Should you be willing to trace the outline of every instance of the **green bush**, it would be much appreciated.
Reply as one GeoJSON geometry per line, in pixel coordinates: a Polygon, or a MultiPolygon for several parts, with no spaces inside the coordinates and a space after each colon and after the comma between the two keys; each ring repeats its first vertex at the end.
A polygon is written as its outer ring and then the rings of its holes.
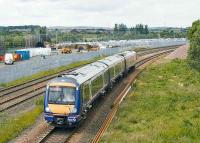
{"type": "Polygon", "coordinates": [[[190,41],[190,47],[188,55],[188,62],[190,66],[199,71],[200,71],[200,20],[196,20],[198,21],[193,22],[192,26],[189,31],[188,36],[188,37],[190,41]]]}

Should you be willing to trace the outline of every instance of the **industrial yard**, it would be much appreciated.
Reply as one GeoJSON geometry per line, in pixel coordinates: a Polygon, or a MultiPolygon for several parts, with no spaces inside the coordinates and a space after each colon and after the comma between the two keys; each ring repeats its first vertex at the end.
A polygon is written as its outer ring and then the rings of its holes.
{"type": "MultiPolygon", "coordinates": [[[[0,71],[4,76],[0,76],[0,83],[3,83],[12,81],[25,76],[29,76],[36,73],[47,70],[70,64],[74,62],[82,61],[83,60],[87,60],[100,56],[106,56],[114,54],[118,52],[119,52],[131,49],[142,48],[152,48],[170,46],[182,44],[184,44],[187,42],[186,39],[162,39],[158,40],[154,39],[150,40],[144,39],[145,40],[119,41],[102,42],[103,48],[99,48],[99,50],[95,51],[90,51],[84,50],[87,52],[79,52],[72,50],[73,52],[69,54],[61,54],[58,49],[58,51],[54,51],[49,48],[40,48],[24,49],[24,51],[28,51],[28,56],[27,54],[28,59],[22,59],[22,60],[17,62],[16,61],[14,65],[6,65],[2,62],[1,64],[0,62],[0,71]],[[109,47],[109,45],[115,45],[115,48],[106,48],[104,47],[109,47]],[[16,71],[20,71],[21,72],[16,72],[16,71]]],[[[24,55],[23,50],[17,50],[18,53],[22,52],[24,55]]],[[[81,43],[77,43],[78,46],[81,43]]]]}

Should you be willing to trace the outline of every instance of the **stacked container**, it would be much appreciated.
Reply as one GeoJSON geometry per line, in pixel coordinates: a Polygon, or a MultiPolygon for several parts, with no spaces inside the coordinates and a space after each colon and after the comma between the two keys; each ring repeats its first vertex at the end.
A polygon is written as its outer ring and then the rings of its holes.
{"type": "Polygon", "coordinates": [[[4,61],[4,56],[2,55],[0,55],[0,61],[4,61]]]}
{"type": "Polygon", "coordinates": [[[19,51],[29,51],[29,56],[31,57],[43,55],[47,56],[51,54],[51,48],[27,48],[29,49],[16,50],[19,51]]]}
{"type": "Polygon", "coordinates": [[[24,49],[20,50],[16,50],[15,52],[16,54],[20,54],[21,56],[21,60],[29,60],[30,58],[30,52],[28,50],[24,49]]]}
{"type": "Polygon", "coordinates": [[[21,59],[21,54],[16,54],[15,52],[14,57],[14,61],[20,61],[21,59]]]}
{"type": "Polygon", "coordinates": [[[29,49],[25,49],[17,50],[15,52],[16,54],[20,54],[21,55],[21,59],[23,60],[27,60],[31,58],[30,57],[38,56],[43,55],[47,56],[51,54],[51,48],[27,48],[29,49]]]}

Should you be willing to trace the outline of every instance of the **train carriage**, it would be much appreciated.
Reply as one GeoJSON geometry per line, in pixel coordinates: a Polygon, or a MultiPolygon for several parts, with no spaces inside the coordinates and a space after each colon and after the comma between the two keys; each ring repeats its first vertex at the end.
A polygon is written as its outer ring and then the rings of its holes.
{"type": "Polygon", "coordinates": [[[117,55],[110,56],[104,59],[97,61],[103,63],[109,67],[110,79],[113,82],[123,74],[125,67],[124,58],[122,56],[115,54],[117,55]]]}
{"type": "Polygon", "coordinates": [[[85,115],[85,111],[89,108],[91,104],[98,96],[101,92],[103,92],[109,83],[109,80],[107,79],[108,75],[108,67],[104,64],[99,62],[95,62],[95,63],[90,64],[74,71],[73,72],[61,75],[57,78],[49,82],[47,86],[45,100],[45,106],[44,110],[45,112],[45,120],[48,122],[54,123],[60,125],[67,124],[65,125],[70,125],[74,124],[78,122],[84,117],[81,116],[85,115]]]}
{"type": "Polygon", "coordinates": [[[135,64],[137,59],[137,55],[135,51],[124,51],[124,52],[117,54],[124,57],[125,67],[125,71],[129,71],[131,69],[135,69],[135,64]]]}

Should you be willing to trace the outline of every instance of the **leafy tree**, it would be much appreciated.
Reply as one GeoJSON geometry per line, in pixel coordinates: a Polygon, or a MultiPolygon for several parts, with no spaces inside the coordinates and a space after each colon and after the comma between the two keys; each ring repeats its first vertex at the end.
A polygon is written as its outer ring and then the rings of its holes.
{"type": "Polygon", "coordinates": [[[127,32],[128,30],[127,26],[124,24],[119,24],[118,28],[119,32],[127,32]]]}
{"type": "MultiPolygon", "coordinates": [[[[135,28],[136,29],[136,33],[139,34],[146,34],[147,30],[146,32],[143,24],[137,24],[135,28]]],[[[147,27],[146,26],[147,29],[146,30],[149,28],[147,27]]]]}
{"type": "Polygon", "coordinates": [[[114,32],[117,33],[119,29],[118,28],[118,24],[115,24],[114,28],[114,32]]]}
{"type": "Polygon", "coordinates": [[[144,32],[144,34],[149,34],[148,25],[145,25],[144,32]]]}
{"type": "Polygon", "coordinates": [[[190,65],[192,67],[198,70],[199,72],[200,70],[200,20],[196,20],[198,21],[193,22],[192,26],[189,30],[188,34],[188,38],[190,41],[190,47],[188,55],[188,62],[190,65]]]}

